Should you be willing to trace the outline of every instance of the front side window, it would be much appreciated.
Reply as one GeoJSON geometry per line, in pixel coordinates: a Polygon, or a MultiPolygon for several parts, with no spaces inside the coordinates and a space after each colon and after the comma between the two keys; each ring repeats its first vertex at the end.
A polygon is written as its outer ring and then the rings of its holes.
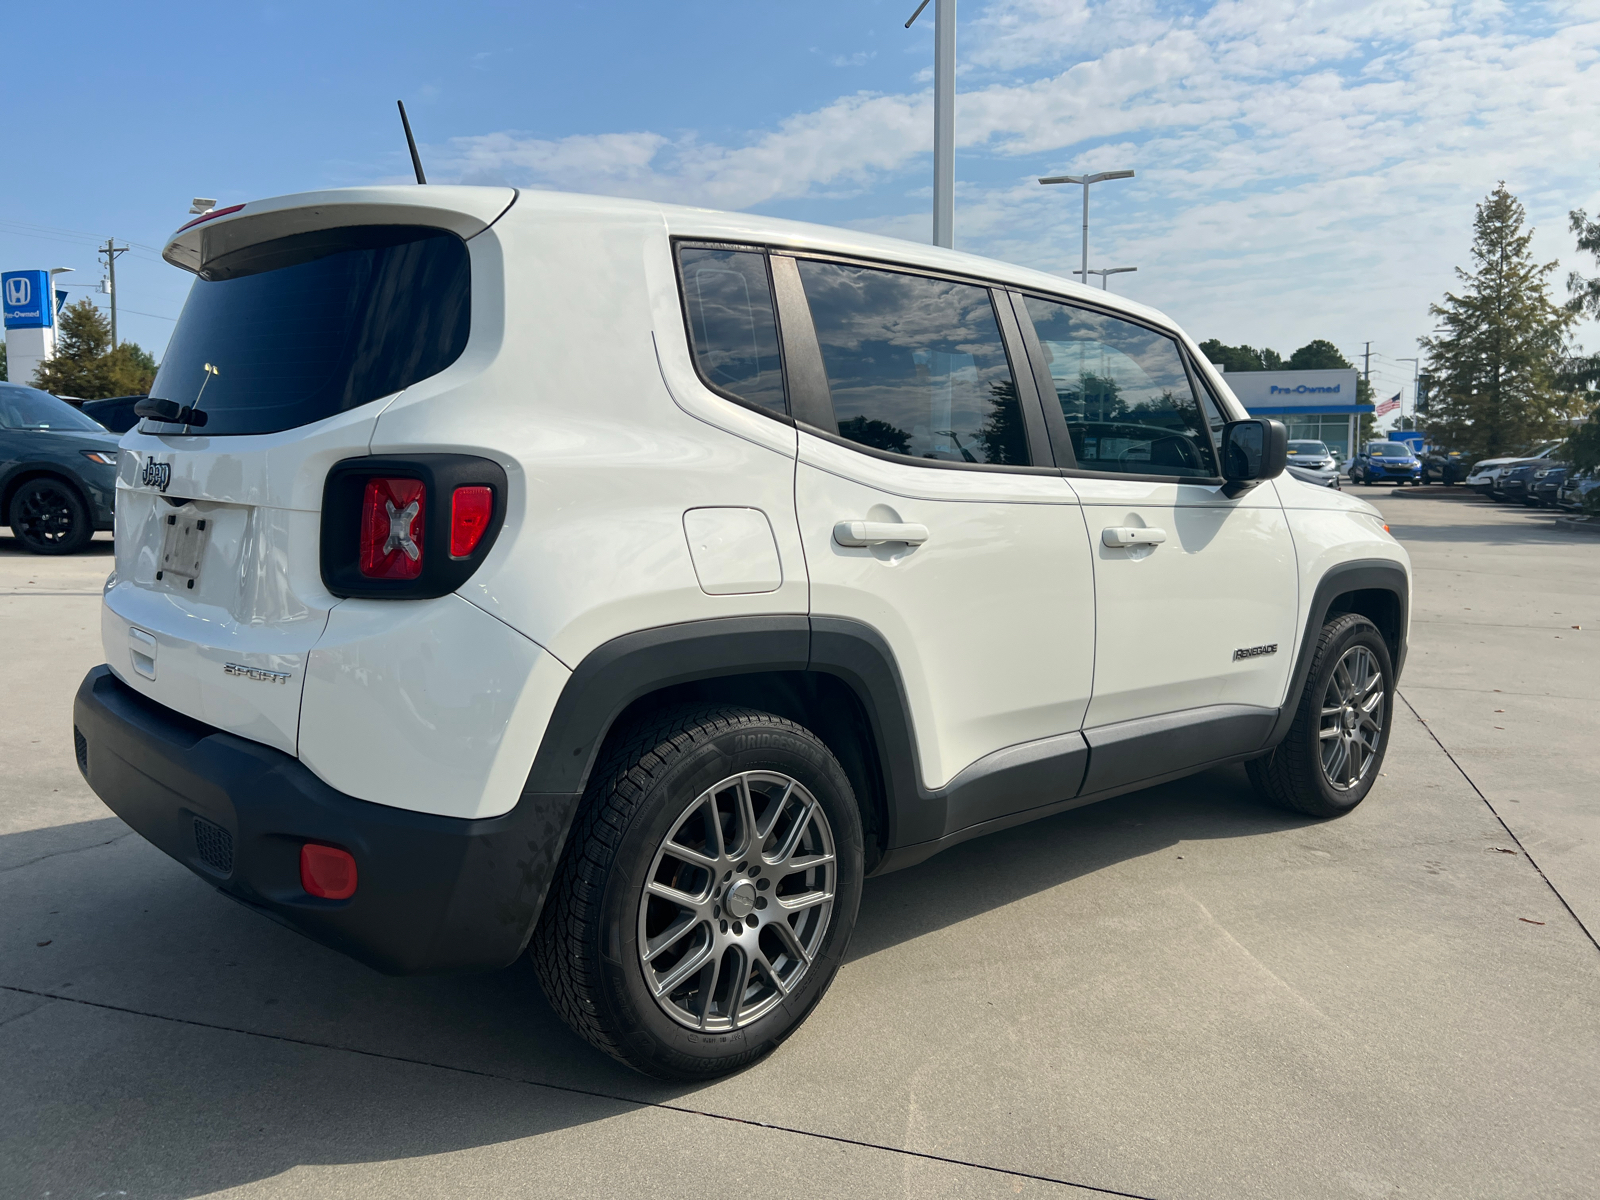
{"type": "Polygon", "coordinates": [[[917,458],[957,463],[1023,466],[1030,462],[1017,391],[987,288],[970,284],[842,264],[800,260],[799,269],[820,346],[840,436],[871,448],[917,458]]]}
{"type": "Polygon", "coordinates": [[[1211,431],[1192,390],[1178,345],[1168,336],[1110,315],[1028,296],[1025,304],[1039,338],[1080,469],[1118,473],[1179,477],[1216,477],[1211,431]]]}
{"type": "Polygon", "coordinates": [[[682,246],[678,253],[691,346],[702,378],[713,387],[743,401],[780,414],[787,413],[779,348],[779,339],[765,256],[762,252],[682,246]]]}
{"type": "Polygon", "coordinates": [[[435,228],[404,226],[353,226],[304,233],[250,246],[207,263],[191,289],[150,394],[205,411],[204,435],[259,434],[299,427],[393,394],[446,368],[463,353],[470,329],[470,264],[466,243],[455,234],[435,228]]]}

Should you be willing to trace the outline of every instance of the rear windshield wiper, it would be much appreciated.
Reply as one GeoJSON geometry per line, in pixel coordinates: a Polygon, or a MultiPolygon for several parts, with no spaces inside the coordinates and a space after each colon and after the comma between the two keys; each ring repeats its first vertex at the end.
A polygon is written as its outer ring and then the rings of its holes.
{"type": "Polygon", "coordinates": [[[163,398],[147,397],[135,403],[134,412],[136,416],[169,423],[198,427],[202,427],[207,423],[208,415],[200,409],[163,398]]]}

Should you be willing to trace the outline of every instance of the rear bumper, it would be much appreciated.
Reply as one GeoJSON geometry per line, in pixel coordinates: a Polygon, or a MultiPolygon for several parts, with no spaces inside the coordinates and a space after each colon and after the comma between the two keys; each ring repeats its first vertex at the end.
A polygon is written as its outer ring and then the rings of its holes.
{"type": "Polygon", "coordinates": [[[523,794],[513,811],[497,818],[469,820],[417,813],[351,798],[324,783],[299,761],[285,753],[194,721],[137,694],[101,665],[86,675],[74,703],[75,740],[80,768],[95,793],[135,831],[208,882],[277,921],[388,974],[500,968],[516,960],[531,934],[579,799],[576,794],[523,794]],[[339,846],[355,856],[359,887],[348,901],[321,900],[303,891],[299,874],[300,846],[309,840],[339,846]]]}

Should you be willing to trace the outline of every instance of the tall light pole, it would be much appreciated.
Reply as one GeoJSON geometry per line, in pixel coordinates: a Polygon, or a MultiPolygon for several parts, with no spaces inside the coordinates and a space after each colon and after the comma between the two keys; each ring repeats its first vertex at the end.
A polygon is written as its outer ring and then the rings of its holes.
{"type": "Polygon", "coordinates": [[[1079,176],[1061,176],[1038,179],[1041,185],[1049,185],[1066,183],[1083,185],[1082,250],[1082,267],[1080,272],[1084,277],[1086,287],[1088,278],[1089,196],[1090,185],[1102,181],[1134,177],[1135,172],[1131,170],[1118,170],[1079,176]]]}
{"type": "MultiPolygon", "coordinates": [[[[933,245],[953,249],[953,199],[955,71],[956,45],[956,0],[932,0],[935,4],[934,131],[933,245]]],[[[931,0],[922,0],[904,26],[909,29],[931,0]]]]}
{"type": "MultiPolygon", "coordinates": [[[[1107,277],[1112,274],[1136,272],[1137,267],[1120,267],[1116,268],[1092,269],[1087,273],[1091,275],[1099,275],[1102,279],[1102,290],[1108,290],[1107,277]]],[[[1075,270],[1073,274],[1082,274],[1082,270],[1075,270]]]]}

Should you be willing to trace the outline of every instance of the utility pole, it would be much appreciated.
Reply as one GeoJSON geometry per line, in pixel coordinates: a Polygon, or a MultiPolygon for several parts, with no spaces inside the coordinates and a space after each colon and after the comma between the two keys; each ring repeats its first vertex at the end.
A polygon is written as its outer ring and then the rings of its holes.
{"type": "Polygon", "coordinates": [[[110,317],[112,350],[118,346],[117,314],[117,297],[115,279],[115,260],[122,254],[128,252],[129,246],[116,247],[112,238],[108,238],[107,243],[97,250],[97,254],[105,256],[107,264],[107,288],[110,298],[110,317]]]}
{"type": "MultiPolygon", "coordinates": [[[[953,222],[956,29],[956,0],[935,0],[934,135],[933,245],[953,249],[953,222]]],[[[905,24],[908,29],[927,6],[930,0],[923,0],[905,24]]]]}

